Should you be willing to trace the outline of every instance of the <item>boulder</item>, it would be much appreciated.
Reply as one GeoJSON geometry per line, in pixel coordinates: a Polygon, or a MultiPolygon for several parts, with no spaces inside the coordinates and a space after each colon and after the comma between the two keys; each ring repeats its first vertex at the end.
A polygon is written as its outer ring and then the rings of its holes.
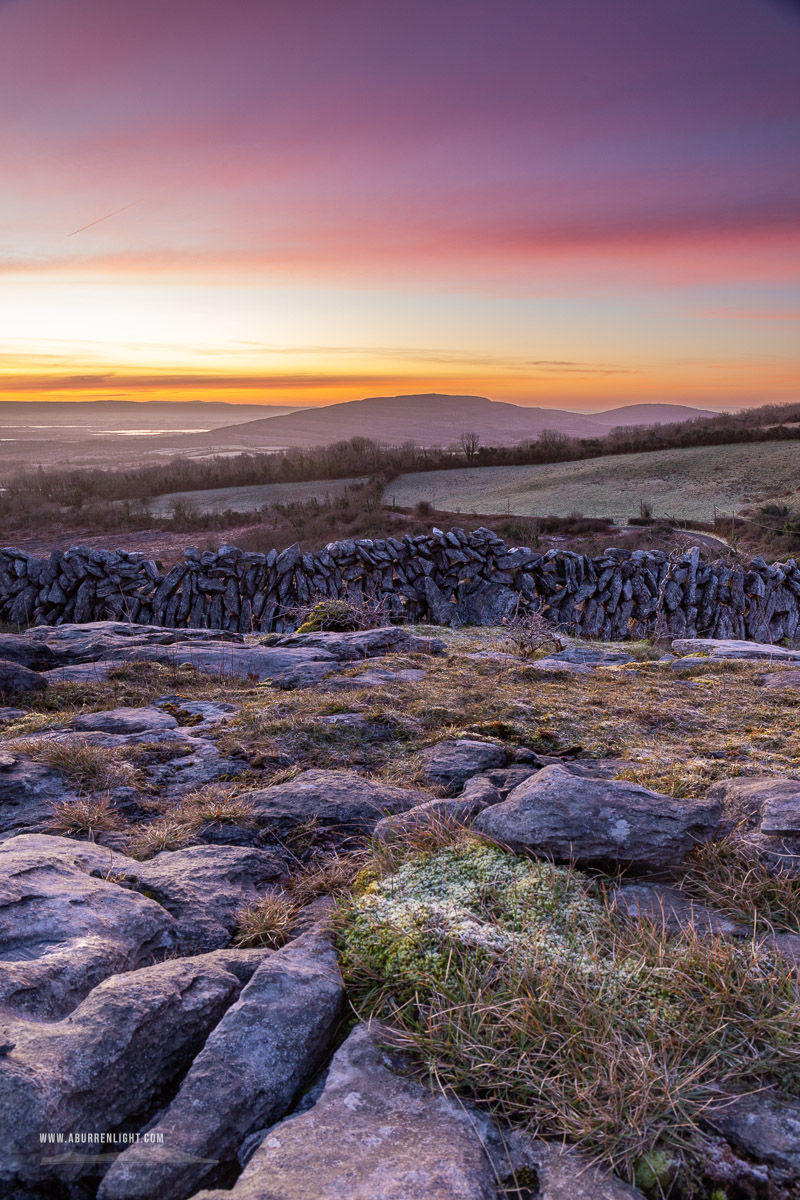
{"type": "Polygon", "coordinates": [[[745,842],[760,855],[771,870],[800,874],[800,780],[781,777],[738,777],[718,781],[709,789],[708,798],[720,803],[723,808],[726,830],[745,842]]]}
{"type": "Polygon", "coordinates": [[[585,865],[623,864],[646,868],[661,868],[678,864],[692,847],[712,837],[720,825],[721,805],[714,801],[688,801],[660,795],[628,781],[581,778],[560,765],[550,765],[515,788],[505,801],[482,812],[473,824],[476,829],[512,849],[585,865]]]}
{"type": "Polygon", "coordinates": [[[487,770],[505,766],[508,756],[505,748],[495,743],[464,738],[457,740],[444,740],[422,751],[423,767],[426,778],[432,783],[455,791],[464,785],[469,778],[487,770]]]}
{"type": "Polygon", "coordinates": [[[488,1120],[443,1095],[432,1093],[408,1074],[395,1073],[393,1058],[380,1045],[386,1035],[379,1026],[357,1026],[333,1058],[324,1086],[312,1108],[271,1127],[232,1190],[199,1192],[195,1200],[497,1200],[496,1174],[482,1144],[489,1134],[488,1120]]]}
{"type": "Polygon", "coordinates": [[[478,626],[500,626],[505,619],[512,617],[517,610],[520,602],[520,593],[501,584],[482,580],[475,588],[461,599],[456,606],[459,619],[462,624],[478,626]]]}
{"type": "Polygon", "coordinates": [[[45,690],[48,685],[47,681],[43,676],[16,662],[0,658],[0,698],[4,699],[14,696],[45,690]]]}
{"type": "Polygon", "coordinates": [[[707,794],[708,798],[722,804],[726,830],[730,832],[737,828],[760,829],[763,817],[769,812],[768,824],[781,823],[781,814],[797,813],[800,806],[800,780],[783,777],[740,776],[719,780],[711,786],[707,794]]]}
{"type": "Polygon", "coordinates": [[[15,752],[4,753],[0,765],[0,842],[19,833],[44,829],[52,818],[54,802],[73,801],[78,797],[67,784],[61,772],[44,764],[34,762],[15,752]]]}
{"type": "Polygon", "coordinates": [[[55,666],[57,661],[55,656],[46,645],[38,645],[33,642],[24,634],[12,634],[0,633],[0,660],[16,663],[33,671],[45,671],[55,666]]]}
{"type": "Polygon", "coordinates": [[[66,1182],[95,1171],[90,1148],[88,1164],[83,1152],[47,1155],[39,1144],[39,1131],[52,1131],[64,1134],[100,1131],[113,1132],[132,1118],[146,1119],[151,1102],[190,1063],[208,1035],[240,992],[241,980],[219,957],[213,955],[169,961],[111,977],[100,983],[67,1018],[52,1022],[17,1019],[5,1024],[3,1034],[5,1049],[0,1077],[0,1180],[33,1183],[57,1180],[66,1182]]]}
{"type": "Polygon", "coordinates": [[[385,817],[377,823],[372,836],[382,842],[396,841],[427,829],[433,830],[442,826],[459,825],[470,826],[477,815],[491,802],[486,796],[493,796],[496,804],[501,798],[499,792],[484,788],[475,795],[450,798],[437,798],[398,814],[385,817]]]}
{"type": "Polygon", "coordinates": [[[151,1129],[164,1138],[162,1144],[137,1144],[124,1151],[112,1166],[101,1185],[97,1200],[185,1200],[215,1172],[215,1164],[234,1165],[245,1138],[283,1118],[324,1058],[341,1015],[344,993],[335,952],[322,935],[308,934],[266,958],[236,1002],[217,1025],[193,1063],[176,1096],[151,1129]]]}
{"type": "Polygon", "coordinates": [[[211,845],[201,845],[182,850],[162,852],[149,861],[132,864],[126,873],[137,889],[157,902],[173,916],[177,924],[178,951],[182,954],[196,954],[227,946],[236,927],[238,909],[261,898],[267,889],[286,873],[286,865],[281,855],[250,847],[211,845]]]}
{"type": "Polygon", "coordinates": [[[99,982],[115,972],[128,971],[153,961],[153,957],[173,951],[178,941],[175,919],[155,901],[118,885],[114,880],[140,865],[103,847],[64,838],[33,834],[9,839],[0,845],[0,941],[4,949],[0,967],[0,1006],[11,1011],[34,1014],[37,1018],[60,1017],[76,1006],[99,982]]]}
{"type": "Polygon", "coordinates": [[[241,794],[241,799],[249,804],[257,821],[279,835],[288,834],[296,825],[315,819],[321,826],[331,826],[352,831],[370,832],[383,816],[404,811],[422,802],[427,798],[424,793],[372,780],[348,770],[311,769],[282,784],[241,794]]]}

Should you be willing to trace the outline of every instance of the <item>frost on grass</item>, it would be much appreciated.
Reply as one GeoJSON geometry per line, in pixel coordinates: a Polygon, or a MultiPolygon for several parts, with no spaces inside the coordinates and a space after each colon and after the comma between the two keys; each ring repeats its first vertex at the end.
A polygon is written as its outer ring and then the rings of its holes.
{"type": "Polygon", "coordinates": [[[686,1181],[703,1173],[702,1115],[720,1088],[773,1085],[796,1094],[800,1082],[799,997],[789,969],[751,944],[699,938],[691,932],[671,937],[652,926],[627,923],[606,904],[603,881],[551,864],[523,859],[467,837],[453,846],[411,858],[391,874],[364,883],[341,913],[342,966],[360,1013],[379,1015],[419,1057],[434,1080],[490,1105],[496,1113],[544,1136],[567,1137],[631,1179],[644,1157],[658,1148],[675,1155],[686,1181]]]}

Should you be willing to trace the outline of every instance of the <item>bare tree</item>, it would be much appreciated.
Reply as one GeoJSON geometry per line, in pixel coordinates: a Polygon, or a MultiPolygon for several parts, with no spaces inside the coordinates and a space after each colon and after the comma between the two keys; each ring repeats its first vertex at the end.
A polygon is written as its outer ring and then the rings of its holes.
{"type": "Polygon", "coordinates": [[[473,462],[477,456],[480,445],[480,436],[474,432],[463,432],[460,437],[458,443],[468,462],[473,462]]]}

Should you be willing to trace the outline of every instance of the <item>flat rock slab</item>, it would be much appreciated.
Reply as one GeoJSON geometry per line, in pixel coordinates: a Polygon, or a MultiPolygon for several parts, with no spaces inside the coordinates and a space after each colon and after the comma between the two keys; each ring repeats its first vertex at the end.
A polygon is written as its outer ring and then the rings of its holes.
{"type": "Polygon", "coordinates": [[[265,1130],[284,1116],[327,1053],[341,1014],[345,994],[333,948],[321,935],[308,934],[265,958],[236,1002],[225,1014],[193,1063],[177,1095],[152,1129],[163,1137],[163,1144],[137,1144],[122,1152],[101,1184],[97,1200],[186,1200],[209,1176],[209,1163],[236,1164],[241,1145],[252,1133],[265,1130]]]}
{"type": "Polygon", "coordinates": [[[156,661],[178,667],[190,666],[204,673],[222,677],[229,676],[270,683],[283,688],[306,687],[340,669],[340,663],[328,652],[321,649],[286,649],[267,647],[255,644],[206,644],[188,645],[179,644],[167,646],[135,648],[127,657],[127,661],[156,661]]]}
{"type": "Polygon", "coordinates": [[[334,690],[345,690],[349,688],[374,687],[388,686],[394,683],[418,682],[425,678],[427,674],[424,670],[411,668],[394,670],[380,668],[376,668],[353,676],[338,676],[327,685],[334,690]]]}
{"type": "Polygon", "coordinates": [[[712,910],[674,887],[660,884],[625,884],[614,891],[612,899],[617,910],[634,920],[643,920],[659,926],[669,933],[679,933],[695,929],[699,934],[746,937],[752,933],[746,926],[712,910]]]}
{"type": "Polygon", "coordinates": [[[250,806],[259,825],[266,826],[280,835],[287,833],[301,823],[315,820],[321,825],[369,833],[383,816],[404,811],[428,799],[425,793],[372,780],[349,770],[311,769],[282,784],[245,793],[239,798],[250,806]]]}
{"type": "Polygon", "coordinates": [[[800,687],[800,670],[786,669],[779,671],[770,673],[764,676],[762,680],[762,686],[769,689],[782,689],[786,688],[791,689],[800,687]]]}
{"type": "Polygon", "coordinates": [[[445,644],[440,638],[419,636],[400,626],[388,626],[369,630],[346,632],[330,632],[324,631],[290,634],[270,638],[268,644],[273,647],[302,648],[314,648],[324,650],[341,662],[350,662],[358,659],[378,657],[391,653],[411,653],[442,654],[445,650],[445,644]]]}
{"type": "Polygon", "coordinates": [[[114,883],[115,876],[139,867],[134,861],[102,847],[65,838],[34,834],[9,839],[0,845],[0,1007],[41,1017],[65,1015],[101,981],[114,972],[129,970],[153,961],[153,957],[174,951],[177,944],[176,921],[159,903],[114,883]]]}
{"type": "Polygon", "coordinates": [[[19,719],[27,714],[27,710],[18,707],[8,706],[0,706],[0,726],[8,724],[19,719]]]}
{"type": "Polygon", "coordinates": [[[50,683],[84,683],[103,682],[108,679],[109,674],[113,669],[117,669],[122,665],[119,659],[109,659],[92,662],[71,664],[58,667],[42,672],[42,677],[50,683]]]}
{"type": "Polygon", "coordinates": [[[800,649],[793,649],[750,641],[733,639],[713,639],[693,638],[693,639],[674,639],[671,646],[677,655],[684,656],[700,655],[715,660],[733,659],[750,660],[768,660],[777,663],[800,663],[800,649]]]}
{"type": "Polygon", "coordinates": [[[425,749],[422,753],[424,775],[431,783],[454,790],[462,786],[473,776],[491,769],[504,767],[508,758],[507,750],[497,743],[466,739],[445,740],[425,749]]]}
{"type": "Polygon", "coordinates": [[[537,1139],[529,1141],[521,1156],[525,1164],[534,1168],[538,1182],[536,1200],[645,1200],[641,1192],[618,1177],[600,1169],[587,1158],[570,1147],[537,1139]]]}
{"type": "Polygon", "coordinates": [[[160,697],[155,703],[155,707],[166,710],[172,714],[180,726],[185,727],[196,734],[217,728],[231,720],[239,710],[236,704],[217,701],[193,700],[178,694],[171,694],[160,697]]]}
{"type": "Polygon", "coordinates": [[[241,979],[213,954],[192,959],[177,959],[107,978],[65,1019],[51,1022],[18,1019],[5,1024],[3,1038],[12,1048],[5,1053],[0,1078],[0,1180],[33,1183],[55,1180],[69,1181],[97,1171],[91,1158],[98,1148],[88,1148],[89,1163],[80,1150],[62,1156],[57,1146],[50,1160],[39,1144],[39,1131],[78,1132],[115,1129],[128,1118],[145,1112],[153,1098],[190,1063],[208,1035],[240,992],[241,979]]]}
{"type": "Polygon", "coordinates": [[[678,864],[693,846],[712,837],[721,822],[721,804],[713,801],[685,801],[651,792],[637,784],[624,781],[580,778],[562,766],[550,765],[513,790],[505,802],[486,809],[477,818],[473,827],[512,849],[587,865],[618,863],[646,868],[659,868],[678,864]]]}
{"type": "Polygon", "coordinates": [[[139,891],[153,899],[174,917],[177,924],[177,943],[180,954],[196,954],[227,946],[236,927],[238,910],[245,905],[255,902],[286,873],[286,863],[279,854],[251,847],[203,845],[181,850],[163,852],[148,861],[135,863],[126,868],[126,877],[139,891]]]}
{"type": "Polygon", "coordinates": [[[549,656],[524,662],[525,668],[544,673],[554,671],[577,675],[590,674],[594,666],[583,662],[573,662],[560,659],[554,656],[549,656]]]}
{"type": "Polygon", "coordinates": [[[614,665],[624,665],[635,661],[633,655],[623,649],[615,650],[602,649],[589,645],[575,644],[549,657],[556,662],[591,666],[614,665]]]}
{"type": "Polygon", "coordinates": [[[497,1200],[496,1174],[482,1146],[488,1134],[487,1122],[446,1097],[432,1093],[410,1077],[394,1073],[392,1059],[382,1050],[380,1027],[357,1026],[334,1057],[323,1090],[310,1110],[272,1127],[231,1191],[200,1192],[196,1200],[481,1200],[497,1200]]]}
{"type": "Polygon", "coordinates": [[[784,1101],[768,1091],[739,1096],[721,1103],[706,1115],[706,1121],[716,1132],[720,1133],[736,1147],[758,1160],[783,1170],[796,1182],[800,1184],[800,1104],[796,1101],[784,1101]]]}
{"type": "Polygon", "coordinates": [[[70,728],[83,732],[100,732],[124,734],[149,733],[157,735],[163,731],[178,729],[178,722],[174,716],[157,707],[147,706],[138,708],[132,707],[122,707],[111,710],[79,714],[70,721],[70,728]]]}

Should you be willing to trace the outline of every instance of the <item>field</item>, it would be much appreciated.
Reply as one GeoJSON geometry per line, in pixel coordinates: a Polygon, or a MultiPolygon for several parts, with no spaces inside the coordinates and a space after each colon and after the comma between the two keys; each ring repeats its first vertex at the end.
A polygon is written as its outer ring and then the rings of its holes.
{"type": "Polygon", "coordinates": [[[653,516],[712,521],[716,507],[718,515],[728,515],[750,504],[776,499],[791,506],[794,500],[800,503],[800,442],[769,442],[765,443],[699,447],[610,456],[590,460],[533,466],[473,468],[404,474],[391,482],[384,493],[384,502],[410,508],[420,501],[429,501],[437,508],[468,513],[511,513],[523,516],[566,516],[574,512],[621,521],[640,514],[640,504],[648,504],[653,516]]]}
{"type": "Polygon", "coordinates": [[[300,501],[308,501],[315,497],[321,502],[340,495],[350,487],[366,482],[368,477],[349,478],[308,482],[294,482],[267,484],[170,493],[156,497],[150,505],[150,510],[155,517],[169,517],[173,511],[176,503],[188,505],[197,513],[222,512],[251,512],[260,508],[300,501]]]}

